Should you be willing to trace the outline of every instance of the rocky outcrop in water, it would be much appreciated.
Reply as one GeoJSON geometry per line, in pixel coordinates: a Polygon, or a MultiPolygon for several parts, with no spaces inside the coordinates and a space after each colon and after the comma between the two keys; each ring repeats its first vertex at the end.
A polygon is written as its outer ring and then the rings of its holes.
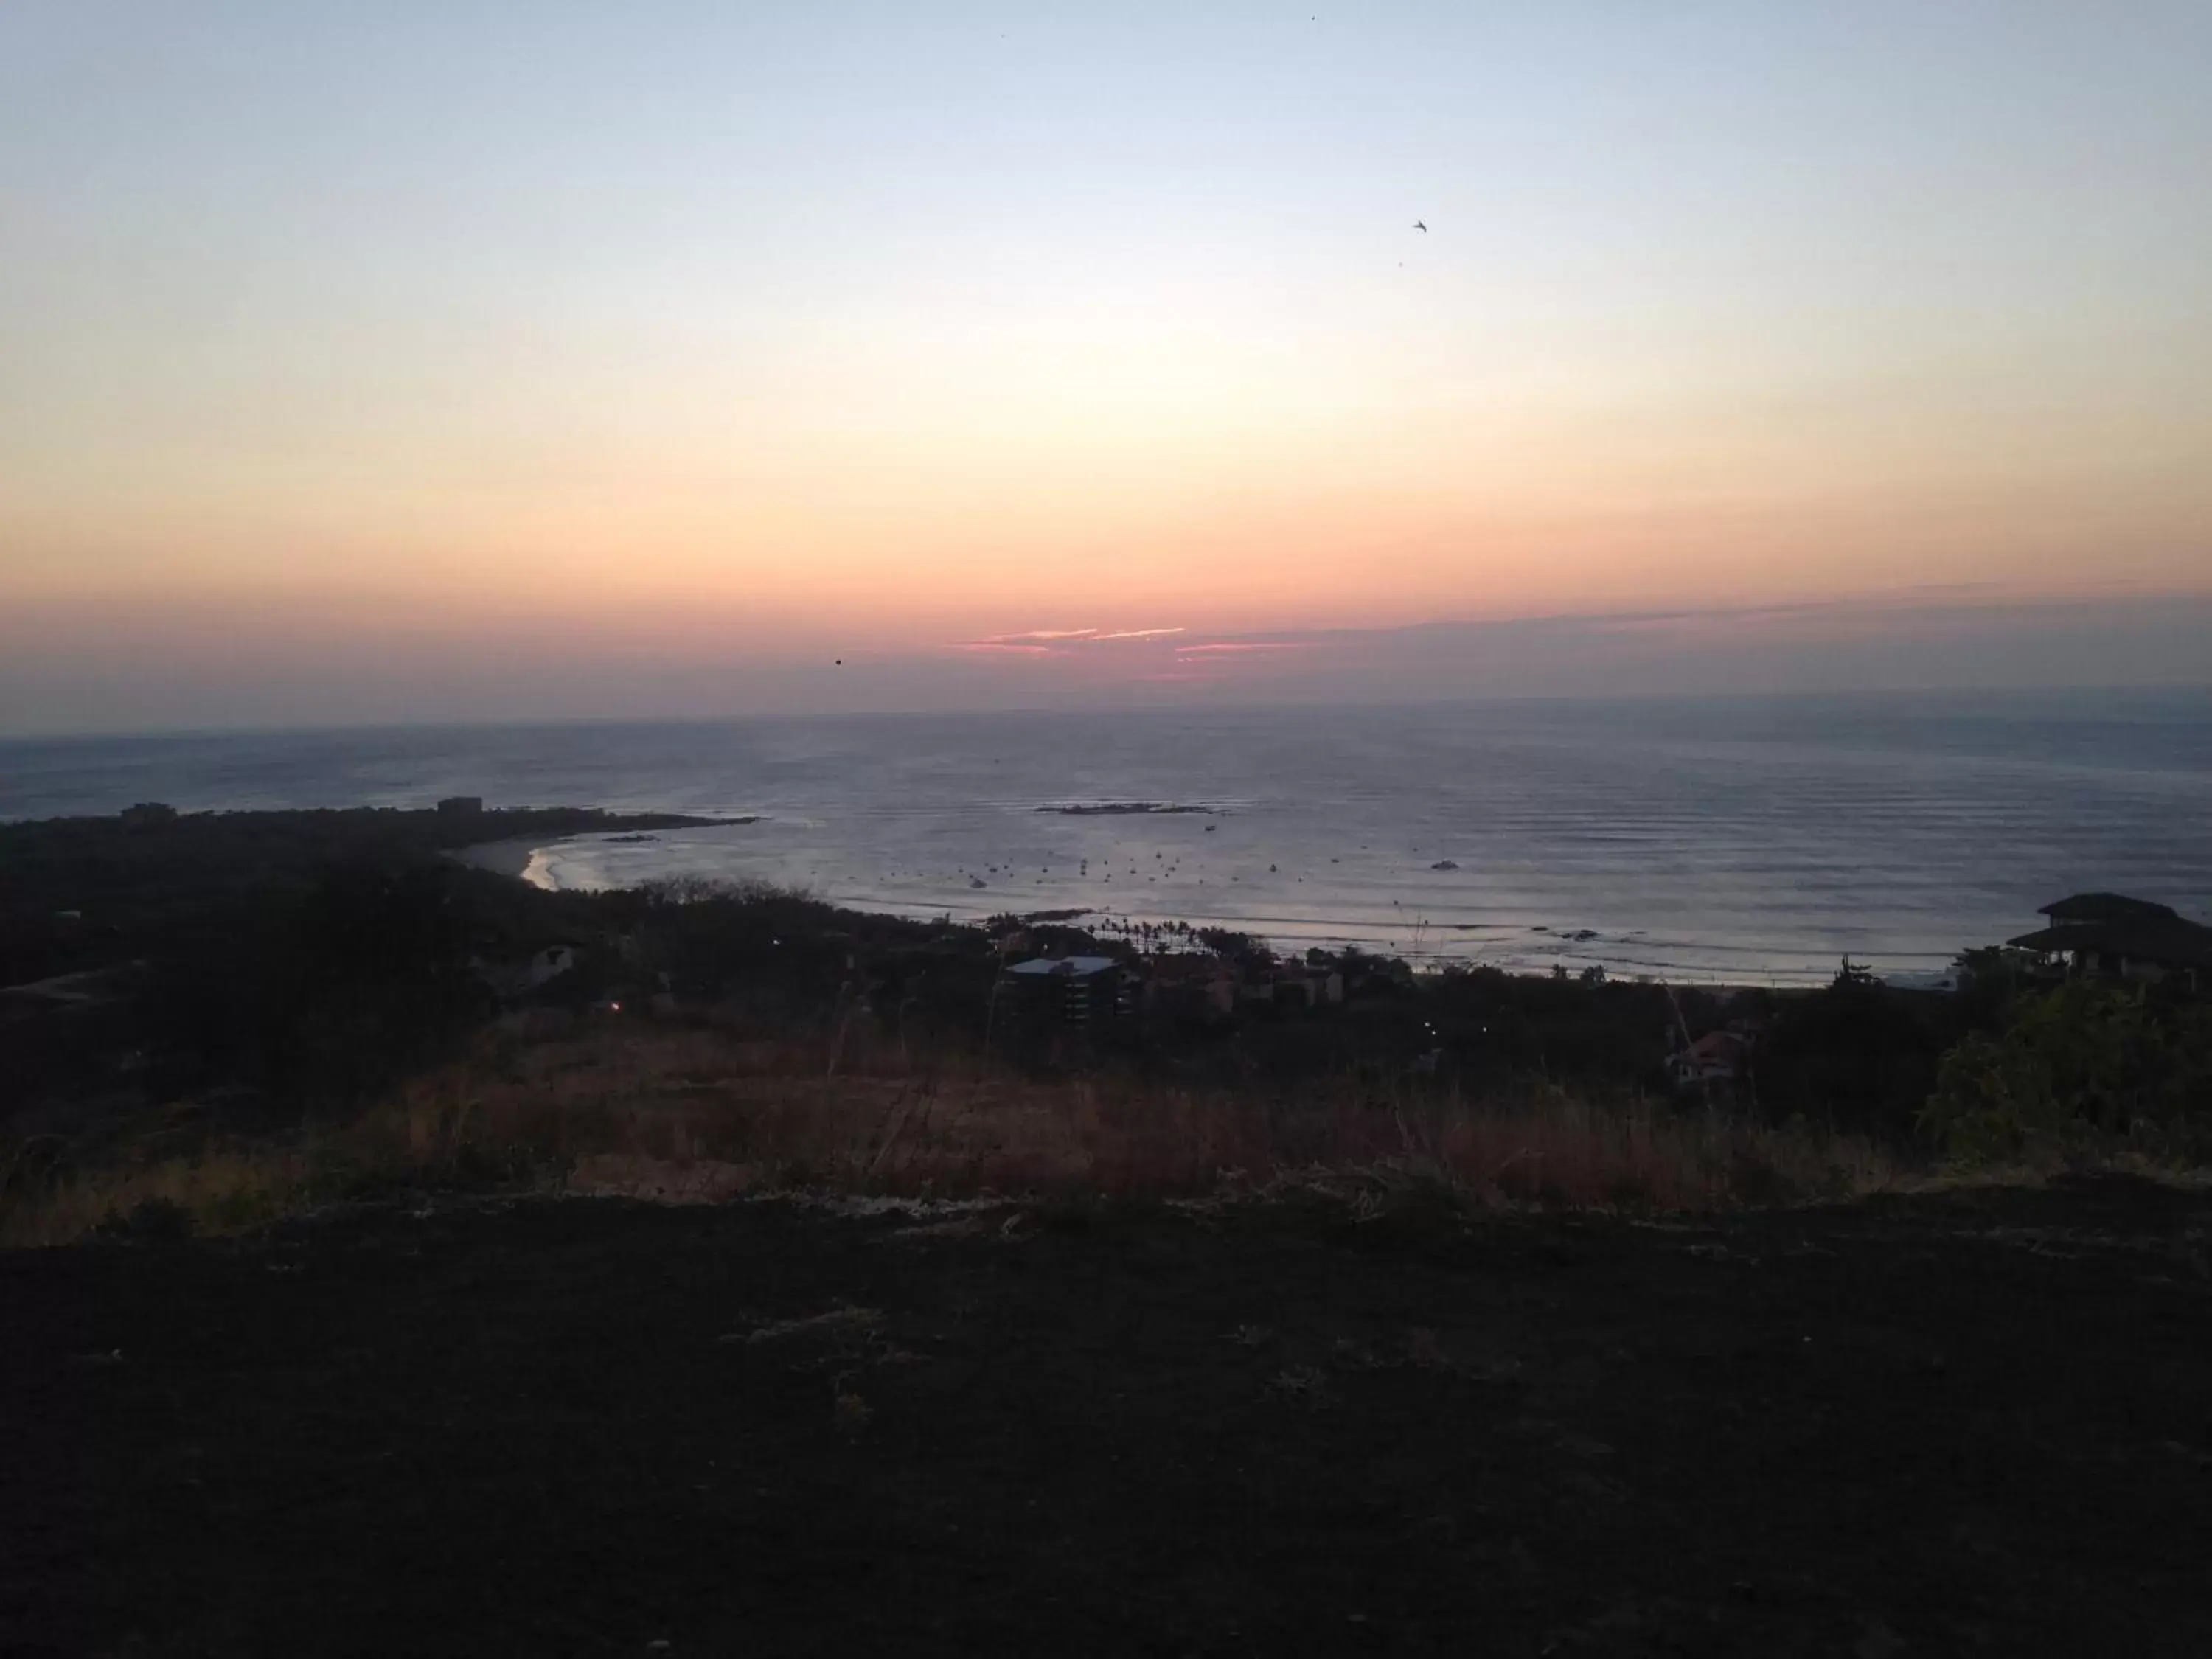
{"type": "Polygon", "coordinates": [[[1202,805],[1146,802],[1122,802],[1119,803],[1078,804],[1040,806],[1035,809],[1037,812],[1079,817],[1134,815],[1213,815],[1214,809],[1202,805]]]}

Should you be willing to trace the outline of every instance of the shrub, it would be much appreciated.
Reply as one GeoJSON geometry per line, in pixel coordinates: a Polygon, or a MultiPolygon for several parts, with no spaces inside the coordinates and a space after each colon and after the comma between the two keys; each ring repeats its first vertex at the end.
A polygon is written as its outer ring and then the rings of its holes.
{"type": "Polygon", "coordinates": [[[1920,1125],[1952,1154],[1974,1160],[2086,1150],[2123,1139],[2155,1155],[2200,1155],[2212,1134],[2212,1012],[2201,1004],[2154,1000],[2145,988],[2075,981],[2018,1000],[2001,1035],[1970,1034],[1943,1056],[1936,1088],[1920,1115],[1920,1125]]]}

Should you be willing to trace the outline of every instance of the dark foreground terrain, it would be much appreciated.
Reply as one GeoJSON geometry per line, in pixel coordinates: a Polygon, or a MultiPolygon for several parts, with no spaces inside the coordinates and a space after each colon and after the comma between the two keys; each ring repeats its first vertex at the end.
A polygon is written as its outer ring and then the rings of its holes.
{"type": "Polygon", "coordinates": [[[781,1202],[673,1210],[587,1200],[352,1212],[247,1243],[119,1242],[0,1257],[0,1650],[18,1653],[932,1653],[2212,1654],[2212,1194],[2102,1182],[1757,1215],[1686,1230],[1552,1220],[1460,1223],[1415,1203],[1379,1215],[1320,1198],[1200,1213],[1110,1210],[857,1218],[781,1202]]]}

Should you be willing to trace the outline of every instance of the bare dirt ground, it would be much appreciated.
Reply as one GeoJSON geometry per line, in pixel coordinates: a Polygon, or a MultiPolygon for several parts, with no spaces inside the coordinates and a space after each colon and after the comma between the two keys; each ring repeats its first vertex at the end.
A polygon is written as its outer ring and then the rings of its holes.
{"type": "Polygon", "coordinates": [[[1321,1199],[1197,1212],[1124,1206],[857,1217],[782,1201],[674,1209],[596,1200],[385,1208],[318,1218],[246,1243],[114,1242],[0,1256],[0,1649],[15,1654],[1389,1653],[1848,1655],[2212,1652],[2212,1195],[2112,1181],[1761,1213],[1680,1229],[1559,1219],[1473,1221],[1418,1202],[1375,1216],[1321,1199]]]}

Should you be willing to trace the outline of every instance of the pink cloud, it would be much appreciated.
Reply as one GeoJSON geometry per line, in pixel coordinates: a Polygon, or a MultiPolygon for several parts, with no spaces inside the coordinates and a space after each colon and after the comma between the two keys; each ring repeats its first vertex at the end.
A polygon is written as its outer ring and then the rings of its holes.
{"type": "Polygon", "coordinates": [[[1182,633],[1182,628],[1172,627],[1099,632],[1097,629],[1041,629],[992,636],[957,645],[954,648],[964,651],[994,651],[1037,654],[1067,655],[1084,647],[1107,642],[1141,642],[1182,633]]]}

